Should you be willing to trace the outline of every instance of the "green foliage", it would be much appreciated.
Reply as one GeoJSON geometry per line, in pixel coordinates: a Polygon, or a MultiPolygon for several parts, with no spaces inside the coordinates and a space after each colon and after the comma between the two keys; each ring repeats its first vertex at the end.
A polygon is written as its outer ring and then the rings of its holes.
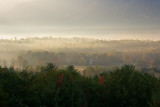
{"type": "Polygon", "coordinates": [[[147,107],[151,106],[155,107],[159,107],[160,91],[160,80],[148,74],[138,71],[136,71],[134,66],[130,65],[125,65],[110,72],[105,72],[101,74],[94,77],[86,77],[81,75],[75,70],[74,66],[69,66],[65,69],[59,69],[53,64],[49,63],[46,67],[42,67],[41,72],[31,72],[27,71],[27,69],[17,73],[14,69],[8,68],[0,68],[0,106],[11,107],[38,106],[42,106],[48,107],[52,106],[57,107],[105,107],[107,106],[112,107],[116,106],[121,107],[147,107]]]}
{"type": "Polygon", "coordinates": [[[51,71],[55,71],[57,69],[56,65],[51,64],[53,63],[48,63],[46,67],[42,67],[41,70],[42,71],[47,72],[51,71]]]}
{"type": "Polygon", "coordinates": [[[160,79],[158,79],[155,84],[155,90],[153,91],[155,91],[152,96],[153,96],[153,103],[152,107],[160,107],[160,79]]]}
{"type": "Polygon", "coordinates": [[[145,73],[141,73],[137,71],[135,71],[135,67],[131,65],[126,65],[121,68],[120,68],[115,71],[110,73],[110,75],[106,81],[106,83],[108,86],[108,93],[106,93],[110,96],[109,101],[111,98],[111,106],[116,106],[117,103],[121,105],[118,106],[124,107],[129,105],[133,107],[144,106],[146,107],[151,105],[152,103],[152,91],[154,86],[155,80],[155,78],[145,73]],[[113,99],[115,100],[112,100],[113,99]]]}

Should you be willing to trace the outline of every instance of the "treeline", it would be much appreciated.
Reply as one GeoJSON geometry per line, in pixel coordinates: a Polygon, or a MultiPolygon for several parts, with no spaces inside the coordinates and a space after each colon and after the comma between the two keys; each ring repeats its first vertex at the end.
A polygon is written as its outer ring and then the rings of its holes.
{"type": "Polygon", "coordinates": [[[88,54],[86,53],[68,52],[63,52],[59,53],[44,51],[28,51],[30,52],[25,52],[16,56],[16,57],[11,58],[10,60],[0,59],[0,65],[3,66],[12,66],[16,68],[25,68],[28,66],[35,66],[33,67],[45,65],[46,63],[51,62],[57,64],[58,66],[65,65],[71,65],[69,64],[76,66],[87,66],[91,65],[96,66],[109,66],[107,67],[116,66],[120,66],[127,63],[129,64],[136,65],[142,68],[149,68],[153,69],[156,68],[160,69],[160,52],[156,51],[143,53],[133,52],[117,52],[99,53],[92,53],[88,54]],[[92,64],[91,62],[92,59],[92,64]]]}
{"type": "Polygon", "coordinates": [[[155,41],[125,40],[100,40],[96,39],[76,38],[69,38],[71,39],[63,38],[55,38],[49,37],[51,38],[32,38],[17,40],[0,40],[0,65],[4,67],[5,66],[12,66],[16,68],[25,68],[28,66],[39,66],[44,65],[49,62],[55,63],[58,65],[67,65],[71,64],[77,66],[87,66],[91,65],[100,66],[120,66],[127,63],[127,64],[131,64],[139,66],[145,68],[145,67],[150,68],[160,68],[160,41],[155,41]],[[92,58],[92,63],[90,63],[90,62],[92,58]]]}
{"type": "Polygon", "coordinates": [[[101,73],[93,77],[88,77],[80,75],[75,69],[74,66],[69,66],[63,69],[61,69],[50,63],[46,66],[42,66],[40,72],[31,72],[28,67],[20,72],[15,71],[12,67],[10,68],[4,68],[0,67],[0,107],[18,107],[31,106],[29,107],[35,106],[48,107],[52,106],[59,107],[107,107],[105,106],[114,107],[160,107],[160,80],[148,74],[143,71],[137,71],[134,66],[130,65],[125,65],[110,72],[101,73]]]}

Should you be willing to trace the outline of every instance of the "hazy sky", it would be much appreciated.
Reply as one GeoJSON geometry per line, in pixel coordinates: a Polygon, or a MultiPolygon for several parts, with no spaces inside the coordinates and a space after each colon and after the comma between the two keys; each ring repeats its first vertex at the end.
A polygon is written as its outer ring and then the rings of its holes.
{"type": "Polygon", "coordinates": [[[15,32],[45,32],[49,33],[50,32],[67,34],[81,34],[85,33],[99,35],[117,34],[122,35],[129,35],[143,34],[145,39],[145,35],[150,35],[156,37],[160,37],[160,0],[0,0],[0,34],[7,33],[11,34],[15,32]]]}

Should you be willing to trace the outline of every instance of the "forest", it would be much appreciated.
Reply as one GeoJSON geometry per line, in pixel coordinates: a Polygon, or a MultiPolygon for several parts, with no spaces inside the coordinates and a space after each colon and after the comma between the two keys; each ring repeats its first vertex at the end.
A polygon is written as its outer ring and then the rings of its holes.
{"type": "Polygon", "coordinates": [[[105,106],[114,107],[156,107],[160,106],[159,98],[160,100],[160,79],[150,75],[144,71],[139,71],[135,69],[135,66],[131,65],[124,65],[113,70],[109,72],[104,72],[94,76],[95,77],[89,77],[82,75],[78,73],[74,66],[68,66],[65,68],[61,69],[49,62],[46,66],[42,66],[40,72],[34,72],[27,69],[23,70],[20,73],[12,68],[6,68],[0,67],[0,106],[3,107],[51,107],[51,106],[56,107],[107,107],[105,106]]]}
{"type": "Polygon", "coordinates": [[[49,106],[58,107],[107,107],[105,106],[114,107],[159,107],[160,105],[160,41],[144,40],[112,40],[84,38],[63,38],[46,37],[42,38],[30,38],[9,40],[1,39],[0,42],[0,106],[5,107],[51,107],[49,106]]]}
{"type": "Polygon", "coordinates": [[[0,39],[0,65],[3,67],[12,67],[17,70],[22,70],[28,67],[34,71],[40,71],[40,68],[48,63],[52,63],[60,67],[64,67],[69,65],[73,65],[82,72],[92,67],[93,68],[99,67],[98,68],[102,69],[107,67],[108,69],[121,66],[125,64],[130,64],[134,65],[140,69],[146,69],[146,71],[154,73],[157,77],[160,77],[159,71],[160,67],[160,41],[144,40],[114,40],[83,38],[63,38],[49,37],[45,37],[41,38],[35,37],[36,38],[15,39],[10,40],[0,39]]]}
{"type": "Polygon", "coordinates": [[[105,66],[120,66],[124,64],[131,64],[143,67],[153,68],[155,67],[160,68],[159,64],[160,62],[160,41],[142,40],[108,40],[102,39],[104,40],[85,38],[60,38],[46,37],[44,38],[32,38],[20,39],[18,41],[15,37],[15,40],[7,40],[1,39],[0,42],[0,65],[3,66],[25,67],[31,65],[29,66],[44,65],[50,62],[55,64],[58,65],[69,65],[82,66],[86,66],[90,65],[90,61],[92,58],[93,62],[92,65],[105,66]]]}

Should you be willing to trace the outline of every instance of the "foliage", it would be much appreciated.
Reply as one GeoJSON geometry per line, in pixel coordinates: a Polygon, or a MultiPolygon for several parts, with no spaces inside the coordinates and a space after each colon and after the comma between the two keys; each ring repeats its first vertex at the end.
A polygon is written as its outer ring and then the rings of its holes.
{"type": "Polygon", "coordinates": [[[40,72],[35,72],[27,71],[27,69],[20,72],[16,72],[13,68],[0,68],[0,106],[10,107],[39,106],[51,107],[49,106],[61,107],[105,107],[107,106],[112,107],[116,106],[121,107],[140,107],[142,106],[147,107],[151,106],[156,107],[160,106],[159,100],[160,98],[160,80],[144,72],[135,70],[135,67],[131,65],[125,65],[120,68],[117,68],[111,72],[105,72],[95,76],[96,77],[88,77],[80,75],[74,67],[75,66],[69,66],[65,69],[59,69],[53,64],[49,63],[47,66],[43,66],[40,72]]]}

